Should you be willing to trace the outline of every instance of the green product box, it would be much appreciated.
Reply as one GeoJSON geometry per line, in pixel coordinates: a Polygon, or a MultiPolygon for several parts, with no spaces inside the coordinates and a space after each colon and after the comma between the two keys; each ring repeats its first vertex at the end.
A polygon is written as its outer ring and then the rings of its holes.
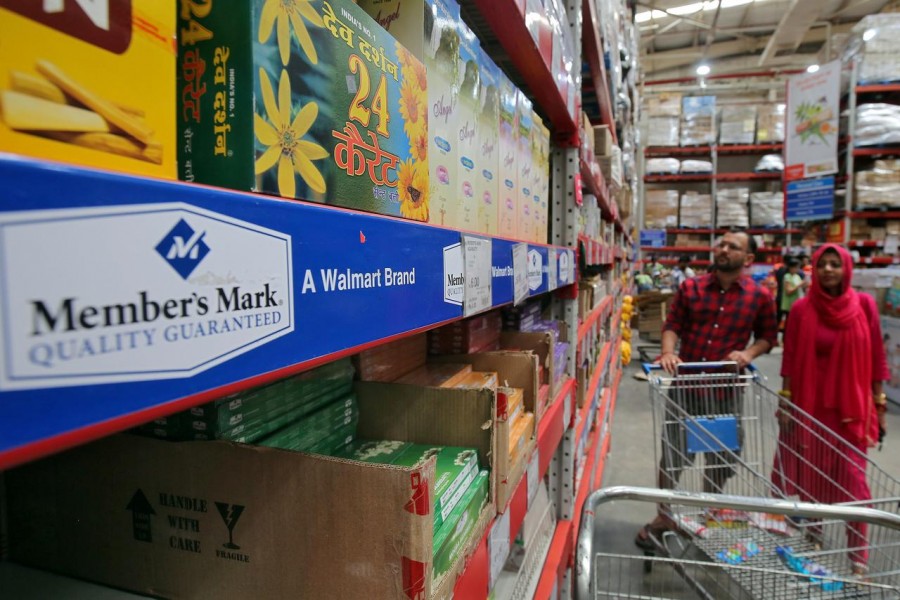
{"type": "Polygon", "coordinates": [[[356,429],[358,421],[358,416],[355,416],[350,422],[340,427],[325,437],[318,443],[302,450],[306,452],[334,456],[338,455],[346,446],[352,443],[355,437],[356,429]]]}
{"type": "Polygon", "coordinates": [[[461,500],[434,536],[433,577],[434,581],[440,580],[449,570],[470,539],[474,529],[487,499],[490,478],[488,471],[480,471],[466,490],[461,500]]]}
{"type": "Polygon", "coordinates": [[[464,491],[478,473],[477,452],[473,449],[454,447],[447,447],[420,445],[412,445],[394,460],[394,465],[413,466],[433,455],[436,455],[434,491],[434,518],[436,531],[444,523],[461,498],[464,491]]]}
{"type": "Polygon", "coordinates": [[[365,462],[379,464],[393,464],[397,457],[413,444],[406,442],[387,440],[380,441],[364,440],[356,440],[345,448],[339,457],[365,462]]]}
{"type": "Polygon", "coordinates": [[[257,441],[258,445],[280,448],[290,450],[304,450],[313,446],[320,442],[335,430],[351,423],[355,423],[358,418],[358,411],[355,396],[351,396],[334,403],[309,416],[291,422],[281,429],[257,441]]]}
{"type": "Polygon", "coordinates": [[[501,70],[481,48],[479,54],[481,86],[478,114],[478,146],[479,150],[476,183],[476,197],[479,207],[479,231],[496,236],[498,232],[499,169],[499,88],[502,74],[501,70]]]}
{"type": "Polygon", "coordinates": [[[182,3],[178,16],[178,89],[179,179],[301,199],[423,221],[429,218],[429,169],[423,140],[429,139],[425,112],[428,80],[423,65],[350,0],[306,0],[296,3],[271,0],[237,0],[227,3],[182,3]]]}
{"type": "Polygon", "coordinates": [[[481,51],[480,45],[475,35],[461,19],[459,25],[459,68],[461,81],[459,89],[459,102],[456,125],[458,133],[455,138],[458,145],[457,186],[456,196],[461,205],[460,228],[470,231],[480,231],[478,218],[479,212],[479,200],[476,195],[479,160],[479,149],[476,123],[478,115],[481,85],[479,56],[481,51]]]}

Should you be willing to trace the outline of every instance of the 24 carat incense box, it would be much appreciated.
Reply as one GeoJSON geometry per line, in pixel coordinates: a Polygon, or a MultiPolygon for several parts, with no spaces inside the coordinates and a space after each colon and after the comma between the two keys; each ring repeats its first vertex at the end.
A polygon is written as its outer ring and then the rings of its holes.
{"type": "Polygon", "coordinates": [[[203,3],[182,3],[178,18],[178,88],[179,178],[186,180],[312,201],[423,221],[428,220],[429,202],[426,102],[427,80],[423,65],[350,0],[312,0],[288,4],[279,0],[210,1],[203,3]]]}

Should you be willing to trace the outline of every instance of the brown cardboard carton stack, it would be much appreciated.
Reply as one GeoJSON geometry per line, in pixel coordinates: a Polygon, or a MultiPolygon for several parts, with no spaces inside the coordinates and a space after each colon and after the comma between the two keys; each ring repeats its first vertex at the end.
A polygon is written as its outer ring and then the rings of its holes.
{"type": "MultiPolygon", "coordinates": [[[[493,495],[506,487],[492,474],[488,500],[465,547],[445,576],[432,582],[434,458],[412,467],[389,466],[223,442],[170,442],[122,434],[5,473],[10,521],[10,558],[17,562],[156,596],[171,598],[395,598],[448,598],[458,576],[496,511],[493,495]]],[[[359,437],[476,449],[481,466],[498,461],[498,430],[481,427],[496,416],[496,393],[491,390],[466,390],[358,382],[359,437]]],[[[514,373],[534,373],[531,358],[500,356],[488,366],[514,373]]]]}
{"type": "Polygon", "coordinates": [[[354,365],[357,370],[358,378],[363,381],[373,381],[388,382],[393,381],[425,365],[427,358],[427,339],[426,334],[422,333],[384,344],[362,352],[354,357],[354,365]]]}
{"type": "Polygon", "coordinates": [[[646,340],[656,342],[661,341],[662,333],[662,328],[667,316],[667,306],[673,297],[671,293],[663,293],[654,291],[643,293],[638,295],[636,301],[639,313],[639,322],[638,329],[642,337],[646,340]]]}

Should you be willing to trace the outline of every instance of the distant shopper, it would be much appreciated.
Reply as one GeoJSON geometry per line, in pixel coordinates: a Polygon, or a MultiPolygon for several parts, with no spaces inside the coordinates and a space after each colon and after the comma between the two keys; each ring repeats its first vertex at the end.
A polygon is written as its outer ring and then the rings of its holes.
{"type": "MultiPolygon", "coordinates": [[[[777,342],[777,328],[774,304],[769,294],[743,271],[752,264],[756,248],[755,241],[746,232],[731,232],[724,235],[714,249],[714,272],[686,280],[675,294],[663,330],[660,364],[671,375],[682,362],[734,361],[742,370],[758,356],[769,351],[777,342]]],[[[677,423],[663,429],[663,450],[658,475],[658,487],[672,490],[679,480],[683,469],[691,464],[695,457],[685,450],[685,436],[677,423]]],[[[721,491],[723,485],[734,473],[733,458],[725,453],[706,453],[704,492],[721,491]]],[[[635,540],[635,544],[646,551],[656,546],[649,536],[659,537],[664,531],[674,529],[675,525],[664,506],[660,504],[658,516],[639,531],[635,540]]],[[[693,410],[691,399],[674,393],[673,398],[688,414],[709,414],[693,410]]]]}
{"type": "Polygon", "coordinates": [[[695,272],[690,267],[690,256],[684,255],[679,258],[678,263],[671,273],[673,290],[678,290],[683,282],[687,279],[695,277],[695,272]]]}
{"type": "Polygon", "coordinates": [[[779,308],[783,321],[783,325],[785,332],[787,329],[787,323],[790,313],[792,307],[796,301],[803,297],[804,292],[803,287],[803,277],[800,271],[800,262],[796,259],[792,257],[787,259],[786,264],[787,271],[783,277],[783,291],[779,308]]]}
{"type": "Polygon", "coordinates": [[[639,293],[647,292],[653,289],[653,281],[650,275],[646,273],[639,271],[635,271],[635,283],[637,287],[639,293]]]}
{"type": "MultiPolygon", "coordinates": [[[[867,449],[879,442],[884,435],[887,403],[882,383],[890,378],[877,308],[872,297],[851,288],[853,260],[847,250],[835,244],[824,244],[813,256],[814,269],[809,293],[794,304],[787,329],[781,374],[783,378],[782,402],[779,411],[782,435],[773,473],[773,483],[783,494],[799,496],[802,501],[830,504],[847,502],[862,505],[872,497],[866,478],[867,449]],[[793,405],[815,418],[810,430],[792,435],[793,422],[787,416],[793,405]],[[842,458],[837,458],[833,449],[841,444],[837,438],[854,446],[859,452],[844,452],[842,458]]],[[[846,526],[852,573],[859,575],[867,571],[867,524],[850,522],[846,526]]],[[[820,525],[814,521],[806,527],[808,536],[822,535],[820,525]]]]}

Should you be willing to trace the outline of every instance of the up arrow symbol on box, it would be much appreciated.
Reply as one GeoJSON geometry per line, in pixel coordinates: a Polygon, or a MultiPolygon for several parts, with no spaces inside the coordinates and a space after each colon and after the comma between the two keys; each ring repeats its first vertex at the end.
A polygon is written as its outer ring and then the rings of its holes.
{"type": "Polygon", "coordinates": [[[133,534],[135,540],[152,543],[152,534],[151,521],[150,517],[156,514],[149,501],[140,488],[133,495],[125,509],[133,512],[133,534]]]}

